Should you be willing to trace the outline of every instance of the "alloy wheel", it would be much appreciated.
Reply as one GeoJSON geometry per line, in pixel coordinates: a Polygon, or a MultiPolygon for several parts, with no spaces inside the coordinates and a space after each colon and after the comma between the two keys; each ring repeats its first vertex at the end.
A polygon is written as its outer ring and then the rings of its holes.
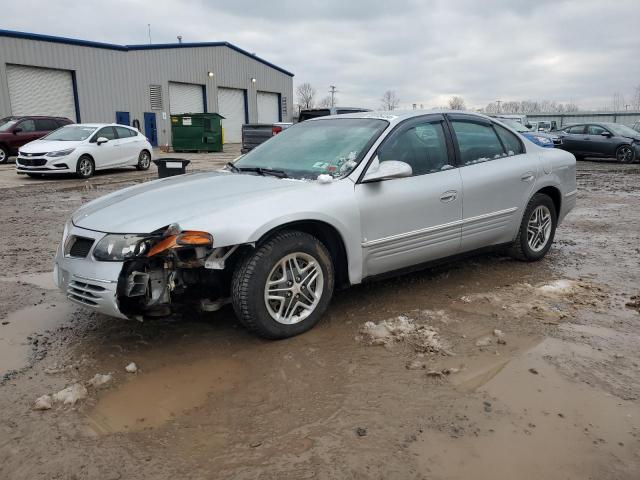
{"type": "Polygon", "coordinates": [[[4,163],[7,159],[7,155],[5,151],[4,150],[0,148],[0,163],[4,163]]]}
{"type": "Polygon", "coordinates": [[[85,177],[89,176],[92,172],[93,167],[92,166],[91,160],[90,160],[86,158],[83,158],[79,160],[79,165],[78,169],[80,173],[83,177],[85,177]]]}
{"type": "Polygon", "coordinates": [[[618,161],[624,163],[628,163],[632,161],[634,156],[634,153],[631,147],[626,145],[624,145],[620,147],[619,148],[616,156],[618,161]]]}
{"type": "Polygon", "coordinates": [[[550,210],[544,205],[540,205],[534,209],[529,219],[527,226],[527,240],[529,248],[534,252],[538,252],[544,249],[550,239],[552,226],[552,218],[550,210]]]}
{"type": "Polygon", "coordinates": [[[277,262],[268,275],[264,290],[265,305],[270,316],[279,323],[291,325],[301,322],[313,312],[321,299],[324,287],[324,276],[320,263],[312,256],[306,253],[296,252],[285,256],[277,262]]]}
{"type": "Polygon", "coordinates": [[[145,151],[140,152],[139,161],[139,165],[141,169],[147,169],[150,165],[150,158],[149,154],[145,151]]]}

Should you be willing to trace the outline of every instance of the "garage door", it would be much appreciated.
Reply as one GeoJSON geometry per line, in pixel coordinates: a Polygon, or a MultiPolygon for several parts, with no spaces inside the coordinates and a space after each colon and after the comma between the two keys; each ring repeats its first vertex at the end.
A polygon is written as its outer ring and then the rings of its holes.
{"type": "Polygon", "coordinates": [[[169,90],[170,114],[197,113],[204,113],[204,102],[203,89],[202,85],[183,83],[169,82],[169,90]]]}
{"type": "Polygon", "coordinates": [[[280,121],[278,103],[279,97],[277,93],[263,92],[257,92],[258,123],[274,123],[280,121]]]}
{"type": "Polygon", "coordinates": [[[70,71],[17,65],[7,65],[6,70],[12,115],[36,115],[61,116],[77,121],[73,88],[72,76],[70,71]]]}
{"type": "Polygon", "coordinates": [[[222,122],[222,126],[224,130],[224,139],[225,143],[241,143],[241,130],[242,126],[245,122],[245,97],[244,90],[227,88],[218,88],[218,98],[219,114],[226,118],[222,122]]]}

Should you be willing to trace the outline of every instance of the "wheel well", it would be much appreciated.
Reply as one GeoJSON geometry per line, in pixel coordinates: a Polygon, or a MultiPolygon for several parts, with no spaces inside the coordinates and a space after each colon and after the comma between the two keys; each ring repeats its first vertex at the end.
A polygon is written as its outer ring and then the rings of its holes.
{"type": "Polygon", "coordinates": [[[346,250],[343,240],[340,234],[334,227],[327,223],[315,220],[305,220],[303,221],[297,221],[281,225],[264,234],[257,243],[258,245],[263,243],[275,233],[284,230],[298,230],[312,235],[322,242],[329,251],[334,265],[335,277],[335,284],[337,288],[344,288],[350,285],[348,273],[348,264],[346,250]]]}
{"type": "Polygon", "coordinates": [[[554,204],[557,218],[560,214],[561,204],[561,192],[557,188],[550,186],[541,189],[535,193],[540,193],[545,194],[551,198],[554,204]]]}

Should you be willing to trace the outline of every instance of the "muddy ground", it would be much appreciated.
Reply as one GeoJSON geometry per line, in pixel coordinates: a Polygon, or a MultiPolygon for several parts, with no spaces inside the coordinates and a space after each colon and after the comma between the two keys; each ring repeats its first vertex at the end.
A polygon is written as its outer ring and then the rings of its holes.
{"type": "Polygon", "coordinates": [[[112,176],[93,183],[54,181],[0,190],[2,228],[0,232],[0,479],[337,479],[640,479],[640,305],[636,296],[640,294],[640,167],[580,161],[578,206],[559,229],[551,253],[538,264],[523,264],[500,255],[486,255],[337,293],[324,321],[311,332],[289,340],[273,342],[256,339],[238,327],[229,308],[199,318],[165,319],[142,324],[103,317],[68,304],[50,280],[51,259],[66,217],[82,203],[141,178],[112,176]],[[33,410],[35,399],[77,383],[85,385],[96,373],[113,375],[103,387],[87,386],[88,396],[74,405],[54,404],[51,410],[33,410]],[[129,362],[138,364],[137,374],[124,371],[129,362]]]}

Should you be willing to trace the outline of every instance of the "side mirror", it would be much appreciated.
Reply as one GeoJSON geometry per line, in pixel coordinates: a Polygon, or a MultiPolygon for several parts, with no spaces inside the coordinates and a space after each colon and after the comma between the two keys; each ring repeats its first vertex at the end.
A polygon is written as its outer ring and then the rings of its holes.
{"type": "Polygon", "coordinates": [[[14,134],[14,135],[19,133],[23,131],[24,130],[20,127],[16,127],[13,131],[12,133],[14,134]]]}
{"type": "Polygon", "coordinates": [[[612,134],[610,132],[606,131],[605,131],[600,134],[603,136],[608,137],[612,137],[612,134]]]}
{"type": "Polygon", "coordinates": [[[98,137],[96,143],[99,145],[104,144],[102,143],[107,143],[109,140],[107,138],[103,137],[98,137]]]}
{"type": "MultiPolygon", "coordinates": [[[[412,169],[410,165],[404,162],[392,160],[378,162],[377,169],[373,163],[370,169],[363,178],[363,183],[368,183],[398,178],[410,177],[412,174],[412,169]]],[[[377,159],[373,162],[377,163],[377,159]]]]}

